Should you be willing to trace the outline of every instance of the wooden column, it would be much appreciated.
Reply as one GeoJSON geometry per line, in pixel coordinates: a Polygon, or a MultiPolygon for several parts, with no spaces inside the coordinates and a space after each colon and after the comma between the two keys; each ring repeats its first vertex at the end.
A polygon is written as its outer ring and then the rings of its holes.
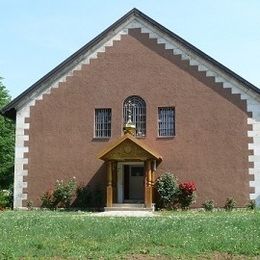
{"type": "Polygon", "coordinates": [[[151,208],[152,206],[152,177],[151,160],[148,160],[146,163],[146,179],[145,196],[145,204],[146,208],[151,208]]]}
{"type": "Polygon", "coordinates": [[[113,196],[113,202],[115,202],[116,204],[117,200],[117,162],[113,162],[112,165],[112,180],[113,196]]]}
{"type": "Polygon", "coordinates": [[[152,180],[152,184],[151,182],[152,190],[152,203],[155,197],[155,186],[154,188],[155,182],[155,173],[154,169],[157,168],[153,165],[157,163],[156,162],[154,159],[153,163],[152,172],[151,170],[152,180]]]}
{"type": "Polygon", "coordinates": [[[146,208],[147,202],[147,186],[148,180],[147,175],[148,177],[147,165],[147,161],[145,161],[144,164],[144,171],[145,169],[144,176],[144,204],[146,208]]]}
{"type": "Polygon", "coordinates": [[[113,200],[113,196],[112,179],[112,163],[113,162],[109,161],[107,163],[107,202],[106,206],[108,207],[112,207],[113,200]]]}

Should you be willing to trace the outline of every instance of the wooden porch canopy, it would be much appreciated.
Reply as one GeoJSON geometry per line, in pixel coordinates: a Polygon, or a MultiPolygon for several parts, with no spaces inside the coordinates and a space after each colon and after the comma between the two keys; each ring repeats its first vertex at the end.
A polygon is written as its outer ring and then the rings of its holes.
{"type": "Polygon", "coordinates": [[[139,139],[138,139],[130,134],[125,134],[125,135],[121,137],[113,143],[108,145],[102,152],[98,154],[98,158],[103,160],[106,161],[110,160],[123,161],[131,160],[132,161],[143,161],[151,159],[155,160],[159,162],[162,160],[162,156],[150,148],[139,139]]]}
{"type": "Polygon", "coordinates": [[[158,153],[149,147],[141,140],[128,133],[121,137],[113,143],[109,144],[103,151],[98,154],[98,158],[106,162],[107,166],[107,207],[112,207],[113,201],[113,188],[112,184],[113,182],[112,178],[113,174],[112,173],[113,169],[112,164],[118,162],[128,162],[141,161],[145,163],[145,192],[144,197],[145,201],[145,205],[148,209],[152,207],[153,199],[153,188],[155,179],[154,172],[157,166],[162,160],[162,156],[158,153]]]}

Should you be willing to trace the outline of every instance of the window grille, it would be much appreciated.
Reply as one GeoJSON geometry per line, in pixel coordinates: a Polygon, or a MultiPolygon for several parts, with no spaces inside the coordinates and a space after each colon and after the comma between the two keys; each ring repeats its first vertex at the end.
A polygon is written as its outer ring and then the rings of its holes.
{"type": "Polygon", "coordinates": [[[175,109],[172,107],[162,107],[158,108],[158,136],[161,137],[171,137],[175,135],[175,109]]]}
{"type": "Polygon", "coordinates": [[[111,137],[111,113],[112,115],[111,109],[95,109],[95,137],[98,138],[107,138],[111,137]]]}
{"type": "Polygon", "coordinates": [[[136,136],[143,137],[146,135],[146,106],[145,102],[141,97],[137,96],[131,96],[126,99],[125,100],[123,106],[123,120],[125,125],[128,120],[128,114],[130,109],[131,113],[131,119],[134,124],[135,124],[136,128],[136,136]]]}

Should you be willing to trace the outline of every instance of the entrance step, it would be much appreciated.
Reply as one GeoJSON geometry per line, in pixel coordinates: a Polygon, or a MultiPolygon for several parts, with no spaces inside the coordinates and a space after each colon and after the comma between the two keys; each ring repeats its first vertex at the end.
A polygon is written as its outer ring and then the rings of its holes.
{"type": "Polygon", "coordinates": [[[144,208],[144,203],[116,203],[112,204],[112,207],[129,208],[144,208]]]}
{"type": "Polygon", "coordinates": [[[154,205],[150,208],[145,208],[145,205],[142,203],[115,203],[111,205],[113,206],[111,207],[104,207],[105,211],[147,211],[151,212],[154,211],[154,205]]]}
{"type": "Polygon", "coordinates": [[[105,207],[104,210],[107,211],[145,211],[152,212],[153,210],[153,208],[146,208],[130,207],[105,207]]]}

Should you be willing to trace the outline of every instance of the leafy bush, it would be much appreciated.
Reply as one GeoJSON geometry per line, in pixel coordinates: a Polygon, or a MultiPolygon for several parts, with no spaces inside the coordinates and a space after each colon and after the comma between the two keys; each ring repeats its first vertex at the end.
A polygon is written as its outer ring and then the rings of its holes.
{"type": "Polygon", "coordinates": [[[93,196],[94,201],[93,202],[95,206],[99,208],[104,206],[105,197],[104,195],[104,191],[101,186],[102,185],[98,184],[94,187],[93,196]]]}
{"type": "Polygon", "coordinates": [[[0,193],[0,210],[1,210],[10,206],[10,192],[7,190],[1,190],[0,193]]]}
{"type": "Polygon", "coordinates": [[[224,208],[226,211],[232,211],[236,205],[236,200],[235,202],[234,198],[230,197],[228,198],[227,198],[225,203],[224,208]]]}
{"type": "Polygon", "coordinates": [[[62,207],[68,208],[70,205],[73,194],[76,188],[76,184],[75,179],[70,179],[66,184],[62,179],[61,181],[57,180],[53,194],[54,202],[54,206],[57,207],[59,206],[62,207]]]}
{"type": "Polygon", "coordinates": [[[78,208],[83,208],[81,209],[92,207],[93,202],[92,201],[93,198],[92,193],[89,187],[90,186],[86,186],[80,185],[82,186],[78,186],[76,192],[76,199],[75,204],[74,206],[78,208]]]}
{"type": "Polygon", "coordinates": [[[7,207],[8,202],[8,198],[4,192],[2,191],[0,191],[0,210],[1,210],[7,207]]]}
{"type": "Polygon", "coordinates": [[[51,190],[46,191],[40,198],[42,203],[41,206],[43,208],[47,208],[52,209],[54,208],[53,201],[53,191],[51,190]]]}
{"type": "Polygon", "coordinates": [[[255,200],[249,200],[251,201],[247,204],[247,208],[251,210],[252,210],[256,209],[256,204],[255,200]]]}
{"type": "Polygon", "coordinates": [[[74,192],[76,188],[76,182],[74,177],[73,179],[71,179],[66,183],[62,180],[57,180],[55,186],[54,191],[50,190],[44,193],[42,197],[41,196],[42,206],[40,207],[52,209],[60,207],[65,208],[69,208],[70,206],[72,197],[74,192]]]}
{"type": "Polygon", "coordinates": [[[175,208],[178,201],[179,189],[177,183],[176,177],[173,174],[169,173],[164,173],[158,178],[155,184],[155,187],[158,192],[159,193],[162,206],[162,207],[170,209],[171,208],[175,208]]]}
{"type": "Polygon", "coordinates": [[[195,195],[196,187],[194,182],[184,182],[179,185],[179,202],[182,209],[185,210],[189,208],[191,204],[195,201],[195,195]]]}
{"type": "Polygon", "coordinates": [[[160,196],[161,204],[163,208],[169,208],[167,209],[177,208],[179,205],[183,210],[189,208],[191,204],[195,201],[195,195],[196,187],[194,182],[184,182],[178,185],[176,177],[173,174],[169,173],[165,173],[158,178],[155,184],[155,187],[160,196]]]}
{"type": "Polygon", "coordinates": [[[214,201],[212,200],[206,200],[202,205],[206,212],[207,211],[213,211],[214,207],[214,201]]]}
{"type": "Polygon", "coordinates": [[[28,210],[33,210],[33,201],[29,200],[28,202],[27,200],[26,206],[28,210]]]}

